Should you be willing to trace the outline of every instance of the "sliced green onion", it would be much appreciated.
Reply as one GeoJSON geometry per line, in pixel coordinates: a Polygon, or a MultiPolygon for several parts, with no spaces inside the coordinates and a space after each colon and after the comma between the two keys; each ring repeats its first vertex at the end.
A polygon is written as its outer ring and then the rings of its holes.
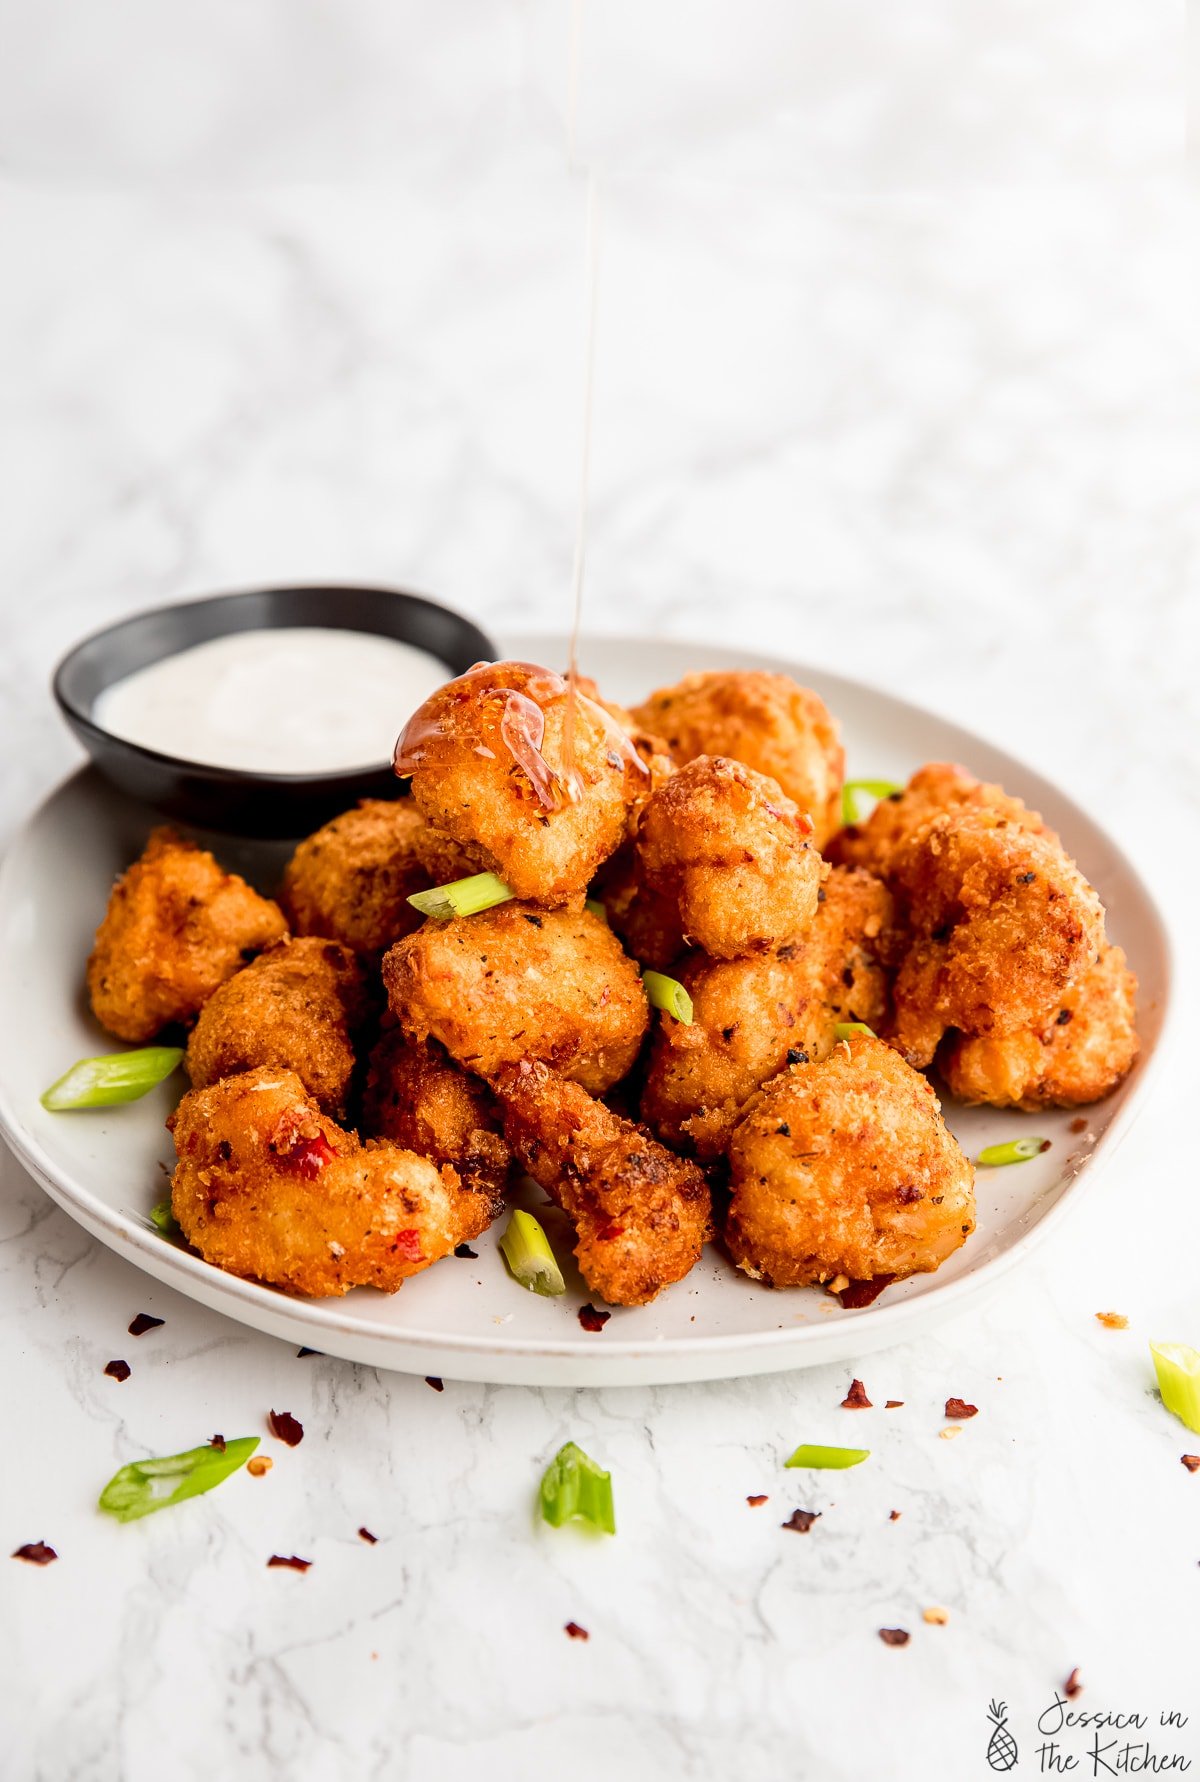
{"type": "Polygon", "coordinates": [[[573,1442],[568,1442],[559,1450],[542,1478],[539,1489],[539,1498],[543,1520],[558,1528],[571,1519],[580,1520],[599,1532],[616,1534],[611,1474],[600,1468],[573,1442]]]}
{"type": "Polygon", "coordinates": [[[183,1049],[176,1047],[150,1047],[136,1050],[87,1058],[77,1062],[41,1096],[41,1104],[50,1111],[69,1111],[127,1103],[139,1099],[172,1074],[183,1058],[183,1049]]]}
{"type": "Polygon", "coordinates": [[[222,1449],[208,1445],[175,1455],[133,1462],[121,1468],[105,1486],[99,1498],[99,1508],[126,1523],[211,1490],[244,1465],[259,1445],[258,1436],[227,1441],[222,1449]]]}
{"type": "Polygon", "coordinates": [[[526,1289],[547,1297],[562,1295],[566,1289],[564,1278],[542,1226],[533,1215],[521,1209],[514,1209],[499,1245],[513,1277],[526,1289]]]}
{"type": "Polygon", "coordinates": [[[1029,1137],[985,1147],[979,1154],[976,1160],[977,1164],[984,1167],[998,1167],[1020,1163],[1031,1159],[1050,1147],[1050,1140],[1038,1137],[1029,1137]]]}
{"type": "Polygon", "coordinates": [[[857,1465],[869,1458],[870,1450],[806,1443],[799,1446],[784,1464],[788,1468],[845,1469],[857,1465]]]}
{"type": "Polygon", "coordinates": [[[863,810],[859,795],[877,801],[903,791],[903,787],[895,783],[882,780],[865,779],[844,782],[842,793],[842,813],[843,823],[848,826],[856,824],[862,820],[863,810]]]}
{"type": "Polygon", "coordinates": [[[494,872],[483,872],[447,884],[410,895],[407,902],[422,914],[442,920],[475,915],[512,899],[515,892],[494,872]]]}
{"type": "Polygon", "coordinates": [[[835,1024],[835,1035],[837,1040],[842,1041],[848,1040],[853,1033],[862,1033],[872,1037],[876,1037],[873,1030],[867,1024],[860,1022],[844,1022],[835,1024]]]}
{"type": "Polygon", "coordinates": [[[641,976],[648,1000],[652,1006],[668,1013],[685,1025],[691,1025],[693,1021],[693,1004],[689,994],[678,980],[657,971],[645,970],[641,976]]]}
{"type": "Polygon", "coordinates": [[[1150,1347],[1156,1371],[1158,1385],[1164,1406],[1184,1423],[1189,1430],[1200,1434],[1200,1351],[1185,1344],[1151,1342],[1150,1347]]]}
{"type": "Polygon", "coordinates": [[[608,923],[607,910],[605,904],[598,899],[590,898],[585,900],[585,907],[587,911],[600,920],[608,923]]]}

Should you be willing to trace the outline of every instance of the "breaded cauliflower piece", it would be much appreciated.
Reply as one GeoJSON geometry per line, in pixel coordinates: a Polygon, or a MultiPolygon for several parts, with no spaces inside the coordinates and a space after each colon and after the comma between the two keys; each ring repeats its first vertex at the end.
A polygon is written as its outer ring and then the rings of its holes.
{"type": "Polygon", "coordinates": [[[1103,910],[1096,895],[1054,837],[1029,832],[992,808],[978,807],[931,819],[913,834],[895,855],[890,873],[899,913],[910,938],[893,987],[895,1016],[891,1039],[912,1065],[922,1068],[930,1064],[946,1029],[953,1027],[971,1036],[1009,1033],[1041,1024],[1057,1009],[1066,990],[1094,957],[1104,941],[1103,910]]]}
{"type": "Polygon", "coordinates": [[[695,673],[651,695],[633,714],[636,721],[665,741],[679,767],[702,755],[729,757],[776,781],[788,797],[813,819],[815,844],[820,848],[839,825],[844,756],[835,722],[819,697],[782,674],[733,670],[695,673]]]}
{"type": "Polygon", "coordinates": [[[962,1245],[974,1226],[973,1168],[944,1124],[931,1085],[886,1044],[870,1036],[853,1035],[822,1062],[794,1065],[763,1087],[749,1103],[730,1143],[731,1200],[724,1238],[736,1265],[772,1287],[805,1286],[844,1276],[859,1281],[935,1270],[962,1245]]]}
{"type": "Polygon", "coordinates": [[[418,1043],[434,1038],[460,1065],[485,1077],[527,1058],[544,1061],[596,1094],[610,1088],[631,1068],[649,1023],[648,1007],[638,971],[606,923],[583,908],[544,910],[510,902],[469,918],[429,922],[386,954],[383,971],[389,1004],[401,1027],[418,1043]]]}
{"type": "Polygon", "coordinates": [[[258,895],[242,878],[224,871],[212,855],[164,827],[152,832],[145,850],[116,883],[87,965],[87,986],[95,1018],[111,1033],[130,1042],[147,1042],[171,1024],[190,1022],[221,983],[241,970],[247,959],[283,938],[287,927],[278,905],[258,895]]]}
{"type": "Polygon", "coordinates": [[[468,1187],[490,1194],[499,1205],[508,1182],[512,1155],[502,1135],[502,1114],[487,1085],[452,1062],[435,1042],[418,1044],[408,1039],[399,1028],[391,1028],[381,1038],[371,1054],[363,1106],[363,1127],[368,1133],[400,1145],[440,1165],[451,1164],[468,1187]]]}
{"type": "Polygon", "coordinates": [[[281,942],[221,986],[206,1003],[189,1038],[184,1064],[194,1088],[261,1066],[294,1071],[324,1112],[338,1119],[344,1115],[355,1061],[353,1036],[369,1014],[369,999],[364,971],[353,952],[338,943],[311,937],[281,942]]]}
{"type": "Polygon", "coordinates": [[[1104,944],[1097,959],[1063,993],[1053,1014],[1039,1025],[1010,1034],[956,1039],[948,1044],[939,1059],[939,1069],[950,1093],[959,1101],[1027,1109],[1086,1105],[1107,1096],[1131,1069],[1140,1049],[1135,1026],[1136,979],[1119,947],[1104,944]]]}
{"type": "Polygon", "coordinates": [[[887,879],[901,847],[930,819],[962,811],[988,809],[1024,830],[1057,843],[1058,839],[1037,813],[997,785],[982,781],[964,767],[950,763],[930,763],[915,771],[905,789],[879,801],[864,824],[847,826],[833,836],[824,852],[831,861],[859,866],[887,879]]]}
{"type": "Polygon", "coordinates": [[[813,843],[811,821],[781,790],[777,783],[729,758],[699,756],[665,782],[653,796],[642,813],[636,844],[636,872],[650,897],[676,906],[682,936],[715,958],[731,958],[797,940],[812,922],[826,869],[813,843]]]}
{"type": "Polygon", "coordinates": [[[375,964],[389,946],[420,926],[423,917],[406,902],[408,895],[479,871],[483,856],[431,828],[409,798],[392,800],[367,800],[337,817],[300,843],[284,871],[281,900],[296,934],[337,940],[375,964]]]}
{"type": "Polygon", "coordinates": [[[699,1168],[655,1142],[644,1130],[615,1114],[580,1088],[537,1063],[502,1070],[493,1083],[505,1111],[505,1133],[519,1162],[572,1219],[577,1233],[576,1258],[588,1289],[608,1304],[629,1306],[646,1304],[668,1285],[683,1278],[695,1264],[711,1231],[711,1203],[707,1184],[699,1168]]]}
{"type": "Polygon", "coordinates": [[[695,954],[677,972],[693,1000],[693,1023],[688,1026],[664,1014],[655,1029],[641,1107],[643,1117],[666,1143],[687,1148],[706,1161],[722,1154],[751,1094],[788,1064],[821,1060],[834,1048],[837,1023],[859,1021],[877,1030],[884,1025],[888,1008],[887,976],[882,962],[893,924],[893,900],[880,880],[857,869],[835,868],[826,881],[814,920],[803,940],[776,951],[730,961],[713,961],[695,954]]]}
{"type": "Polygon", "coordinates": [[[525,662],[483,664],[437,690],[411,719],[397,746],[396,772],[411,773],[413,800],[429,821],[465,845],[483,850],[485,860],[521,898],[555,906],[584,893],[596,869],[617,849],[626,833],[631,804],[644,793],[650,770],[611,714],[554,672],[525,662]],[[565,758],[567,734],[572,738],[573,778],[565,758]]]}
{"type": "Polygon", "coordinates": [[[324,1115],[293,1072],[261,1068],[188,1093],[170,1122],[179,1159],[172,1181],[172,1212],[189,1241],[210,1264],[297,1294],[334,1297],[364,1284],[389,1292],[486,1228],[494,1212],[490,1196],[462,1186],[456,1172],[384,1141],[363,1144],[324,1115]]]}

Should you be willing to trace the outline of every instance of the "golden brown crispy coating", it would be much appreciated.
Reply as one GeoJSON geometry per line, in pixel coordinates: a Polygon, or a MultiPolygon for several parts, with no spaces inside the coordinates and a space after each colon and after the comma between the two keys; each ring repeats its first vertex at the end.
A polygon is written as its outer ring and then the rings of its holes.
{"type": "Polygon", "coordinates": [[[895,1017],[891,1039],[911,1063],[922,1068],[930,1064],[945,1031],[952,1026],[969,1035],[1004,1034],[1040,1024],[1056,1010],[1066,989],[1096,954],[1104,939],[1102,908],[1094,892],[1052,836],[1030,833],[993,808],[964,808],[928,821],[903,844],[892,861],[891,881],[910,941],[893,986],[895,1017]]]}
{"type": "Polygon", "coordinates": [[[900,848],[930,819],[962,810],[989,809],[1023,829],[1058,841],[1038,814],[997,785],[983,782],[965,768],[953,763],[929,763],[915,772],[904,790],[879,801],[864,824],[847,826],[834,835],[825,851],[831,861],[860,866],[887,879],[900,848]]]}
{"type": "Polygon", "coordinates": [[[507,662],[480,666],[437,690],[412,718],[397,746],[397,772],[411,772],[413,799],[432,824],[469,846],[478,847],[519,897],[554,905],[584,893],[597,867],[615,851],[626,833],[629,805],[643,790],[649,771],[620,726],[606,710],[578,691],[572,698],[566,679],[536,665],[507,662]],[[574,780],[564,755],[567,731],[573,738],[574,780]]]}
{"type": "Polygon", "coordinates": [[[433,920],[389,951],[382,966],[389,1004],[401,1026],[418,1042],[433,1038],[463,1067],[489,1078],[504,1066],[530,1058],[553,1064],[558,1071],[597,1094],[612,1086],[631,1068],[648,1025],[648,1008],[638,971],[606,923],[583,908],[545,910],[510,902],[472,917],[444,922],[433,920]]]}
{"type": "Polygon", "coordinates": [[[295,933],[337,940],[374,963],[387,947],[417,928],[424,918],[405,901],[410,894],[479,871],[483,856],[433,829],[409,799],[367,800],[329,822],[299,845],[284,871],[281,899],[295,933]]]}
{"type": "Polygon", "coordinates": [[[802,941],[779,950],[725,962],[694,955],[677,972],[693,1000],[693,1023],[688,1027],[664,1013],[655,1029],[642,1103],[642,1115],[665,1142],[689,1148],[706,1161],[724,1152],[743,1107],[754,1091],[788,1064],[825,1058],[835,1044],[835,1024],[856,1020],[878,1030],[884,1023],[888,1006],[887,976],[880,961],[893,921],[892,899],[881,881],[860,870],[836,868],[827,879],[814,921],[802,941]]]}
{"type": "Polygon", "coordinates": [[[489,1196],[464,1188],[455,1172],[384,1141],[362,1144],[323,1115],[294,1073],[263,1068],[233,1077],[186,1095],[171,1121],[178,1159],[172,1185],[172,1208],[185,1235],[206,1260],[230,1272],[301,1294],[333,1297],[363,1284],[393,1292],[408,1278],[484,1230],[494,1213],[489,1196]]]}
{"type": "Polygon", "coordinates": [[[363,1126],[370,1135],[387,1139],[439,1164],[451,1164],[467,1186],[488,1194],[500,1204],[510,1175],[511,1154],[501,1131],[502,1115],[487,1085],[452,1062],[436,1043],[415,1044],[397,1027],[384,1033],[371,1055],[363,1106],[363,1126]]]}
{"type": "Polygon", "coordinates": [[[184,1065],[195,1088],[259,1066],[294,1071],[324,1112],[338,1119],[344,1115],[355,1059],[352,1037],[368,1016],[369,1001],[364,970],[353,953],[341,944],[312,937],[281,942],[221,986],[203,1007],[188,1043],[184,1065]]]}
{"type": "Polygon", "coordinates": [[[712,1231],[709,1186],[698,1168],[654,1141],[643,1129],[613,1113],[576,1084],[561,1079],[543,1065],[531,1064],[503,1070],[494,1082],[505,1111],[505,1133],[521,1165],[571,1217],[577,1230],[576,1256],[587,1287],[606,1303],[641,1306],[690,1271],[712,1231]]]}
{"type": "Polygon", "coordinates": [[[284,918],[277,905],[261,897],[238,876],[224,872],[213,856],[164,827],[153,831],[144,852],[115,884],[87,966],[87,985],[94,1015],[108,1031],[127,1041],[148,1042],[170,1024],[190,1022],[219,985],[239,971],[249,957],[281,939],[287,933],[284,918]]]}
{"type": "Polygon", "coordinates": [[[775,782],[728,758],[699,756],[660,786],[642,813],[636,845],[636,872],[648,895],[676,907],[683,936],[715,958],[731,958],[798,939],[812,922],[825,867],[812,841],[812,824],[775,782]]]}
{"type": "Polygon", "coordinates": [[[1026,1109],[1074,1106],[1096,1102],[1111,1092],[1130,1070],[1140,1049],[1135,1027],[1136,980],[1120,947],[1104,944],[1099,958],[1064,991],[1052,1015],[1036,1027],[1005,1035],[956,1039],[948,1045],[938,1063],[950,1094],[960,1101],[1026,1109]]]}
{"type": "Polygon", "coordinates": [[[844,762],[837,726],[819,697],[784,675],[749,671],[711,671],[688,675],[676,685],[657,691],[632,714],[648,731],[664,738],[679,767],[704,754],[732,758],[775,780],[813,821],[816,844],[820,847],[839,825],[844,762]]]}
{"type": "Polygon", "coordinates": [[[844,1276],[854,1281],[932,1271],[961,1246],[974,1225],[973,1169],[944,1124],[933,1088],[892,1049],[872,1036],[857,1035],[838,1045],[824,1062],[793,1066],[766,1085],[750,1102],[731,1142],[732,1195],[725,1237],[734,1262],[753,1277],[776,1287],[809,1285],[844,1276]]]}

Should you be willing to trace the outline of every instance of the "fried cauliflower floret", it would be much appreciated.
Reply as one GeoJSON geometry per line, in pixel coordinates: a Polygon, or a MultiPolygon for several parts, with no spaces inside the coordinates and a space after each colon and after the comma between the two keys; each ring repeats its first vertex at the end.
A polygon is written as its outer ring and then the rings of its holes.
{"type": "Polygon", "coordinates": [[[825,868],[811,840],[812,824],[775,782],[731,759],[700,756],[676,773],[654,794],[642,814],[636,846],[636,874],[650,896],[676,908],[683,937],[715,958],[731,958],[798,939],[813,921],[825,868]]]}
{"type": "Polygon", "coordinates": [[[490,866],[523,898],[554,905],[584,893],[596,869],[618,848],[626,832],[630,805],[648,777],[648,769],[618,723],[604,709],[550,670],[517,661],[480,666],[437,690],[414,715],[397,745],[396,771],[411,774],[413,800],[429,821],[467,846],[481,848],[490,866]],[[573,779],[564,755],[567,732],[572,736],[573,779]]]}
{"type": "Polygon", "coordinates": [[[664,739],[679,767],[702,755],[730,757],[775,780],[813,821],[816,845],[820,848],[839,825],[844,759],[837,726],[819,697],[784,675],[749,671],[712,671],[690,674],[675,685],[656,692],[632,714],[646,730],[664,739]]]}
{"type": "Polygon", "coordinates": [[[511,902],[472,917],[444,922],[432,920],[386,954],[383,973],[390,1008],[404,1031],[419,1043],[433,1038],[463,1067],[489,1079],[505,1065],[531,1058],[545,1062],[594,1093],[601,1093],[622,1078],[633,1064],[649,1022],[648,1007],[638,971],[606,924],[585,909],[538,910],[511,902]]]}
{"type": "Polygon", "coordinates": [[[730,1144],[731,1203],[724,1237],[734,1262],[748,1274],[775,1287],[811,1285],[845,1275],[856,1281],[934,1271],[961,1245],[974,1227],[973,1169],[945,1126],[932,1087],[890,1047],[870,1036],[855,1035],[820,1062],[793,1066],[766,1085],[750,1102],[730,1144]]]}
{"type": "Polygon", "coordinates": [[[893,987],[895,1019],[891,1038],[911,1064],[923,1069],[932,1060],[945,1031],[953,1027],[970,1036],[1004,1034],[1043,1024],[1060,1005],[1062,996],[1104,943],[1103,910],[1096,895],[1054,837],[1028,832],[991,808],[970,808],[927,821],[897,852],[890,872],[899,912],[910,938],[893,987]]]}
{"type": "Polygon", "coordinates": [[[293,1072],[261,1068],[188,1093],[171,1120],[178,1160],[172,1183],[172,1210],[186,1237],[207,1261],[232,1273],[297,1293],[326,1298],[366,1284],[388,1292],[485,1229],[494,1212],[489,1196],[461,1185],[456,1172],[385,1141],[363,1144],[324,1115],[293,1072]]]}
{"type": "Polygon", "coordinates": [[[519,1162],[572,1219],[577,1233],[576,1257],[587,1287],[606,1303],[630,1306],[648,1303],[665,1287],[683,1278],[695,1264],[711,1231],[711,1204],[707,1183],[697,1167],[654,1141],[643,1129],[611,1112],[577,1085],[563,1080],[543,1065],[529,1064],[504,1070],[493,1083],[505,1110],[505,1133],[519,1162]]]}
{"type": "Polygon", "coordinates": [[[880,800],[865,823],[841,828],[825,850],[829,860],[860,866],[887,879],[901,847],[931,818],[961,811],[987,809],[1029,832],[1058,841],[1039,814],[995,784],[983,782],[965,768],[951,763],[930,763],[918,769],[905,789],[880,800]]]}
{"type": "Polygon", "coordinates": [[[153,832],[143,853],[115,884],[87,966],[87,986],[94,1016],[111,1033],[129,1042],[147,1042],[169,1025],[190,1022],[219,985],[239,971],[249,957],[282,939],[287,929],[279,906],[259,896],[242,878],[224,871],[212,855],[164,827],[153,832]]]}
{"type": "Polygon", "coordinates": [[[1140,1048],[1135,1026],[1136,979],[1119,947],[1104,945],[1099,956],[1062,995],[1052,1015],[1037,1026],[1006,1035],[957,1039],[948,1045],[938,1063],[949,1092],[959,1101],[1033,1110],[1046,1106],[1064,1107],[1090,1104],[1109,1094],[1131,1069],[1140,1048]]]}
{"type": "Polygon", "coordinates": [[[775,951],[730,961],[715,961],[694,954],[677,972],[693,1000],[693,1023],[688,1026],[664,1014],[655,1029],[641,1107],[643,1118],[668,1144],[685,1146],[707,1161],[723,1153],[744,1106],[754,1091],[788,1064],[821,1060],[834,1048],[836,1024],[858,1020],[875,1029],[883,1026],[888,1006],[887,975],[881,962],[893,921],[892,899],[881,882],[865,872],[837,867],[828,878],[811,927],[801,942],[775,951]]]}
{"type": "Polygon", "coordinates": [[[367,800],[334,819],[300,843],[284,871],[281,899],[295,933],[337,940],[375,964],[389,945],[418,928],[423,917],[406,902],[408,895],[480,870],[481,855],[431,828],[409,799],[367,800]]]}
{"type": "Polygon", "coordinates": [[[262,1066],[294,1071],[324,1112],[338,1119],[344,1115],[355,1061],[353,1036],[367,1018],[369,1003],[364,970],[351,950],[335,942],[309,938],[286,941],[269,950],[215,991],[202,1010],[188,1042],[184,1064],[194,1087],[203,1087],[219,1079],[262,1066]]]}
{"type": "Polygon", "coordinates": [[[373,1136],[384,1138],[435,1162],[453,1166],[466,1186],[488,1193],[500,1205],[509,1178],[511,1154],[502,1134],[501,1112],[487,1085],[452,1062],[436,1043],[416,1044],[395,1027],[384,1034],[371,1054],[363,1106],[363,1127],[373,1136]]]}

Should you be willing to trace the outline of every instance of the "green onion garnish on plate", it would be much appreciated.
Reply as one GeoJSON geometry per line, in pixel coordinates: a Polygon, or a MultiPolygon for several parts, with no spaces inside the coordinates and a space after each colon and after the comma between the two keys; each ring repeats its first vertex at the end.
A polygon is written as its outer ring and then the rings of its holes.
{"type": "Polygon", "coordinates": [[[484,872],[410,895],[407,902],[423,915],[443,920],[474,915],[511,900],[515,894],[506,882],[493,872],[484,872]]]}
{"type": "Polygon", "coordinates": [[[693,1004],[689,994],[679,981],[665,974],[651,970],[645,970],[641,976],[648,1000],[651,1006],[668,1013],[685,1025],[691,1025],[693,1021],[693,1004]]]}
{"type": "Polygon", "coordinates": [[[1151,1342],[1150,1347],[1155,1367],[1158,1385],[1164,1406],[1184,1423],[1189,1430],[1200,1434],[1200,1351],[1185,1344],[1151,1342]]]}
{"type": "Polygon", "coordinates": [[[1021,1163],[1031,1159],[1049,1148],[1051,1140],[1038,1137],[1029,1137],[988,1146],[981,1150],[976,1160],[977,1164],[984,1167],[999,1167],[1021,1163]]]}
{"type": "Polygon", "coordinates": [[[122,1522],[129,1522],[211,1490],[244,1465],[260,1444],[257,1436],[227,1441],[222,1449],[207,1445],[172,1456],[135,1461],[121,1468],[105,1486],[99,1498],[99,1508],[122,1522]]]}
{"type": "Polygon", "coordinates": [[[141,1098],[175,1071],[183,1058],[183,1049],[176,1047],[149,1047],[141,1049],[86,1058],[77,1062],[41,1096],[41,1103],[48,1111],[73,1111],[127,1103],[141,1098]]]}
{"type": "Polygon", "coordinates": [[[543,1520],[558,1528],[570,1519],[579,1520],[597,1531],[612,1534],[616,1533],[611,1478],[611,1474],[599,1467],[573,1442],[568,1442],[558,1452],[544,1474],[539,1487],[539,1499],[543,1520]]]}
{"type": "Polygon", "coordinates": [[[806,1443],[799,1445],[785,1463],[786,1468],[845,1469],[858,1465],[869,1457],[870,1450],[806,1443]]]}
{"type": "Polygon", "coordinates": [[[835,1036],[838,1041],[847,1041],[852,1034],[862,1033],[872,1037],[876,1037],[873,1030],[865,1023],[855,1021],[835,1024],[835,1036]]]}
{"type": "Polygon", "coordinates": [[[505,1230],[498,1243],[512,1276],[526,1289],[547,1297],[562,1295],[566,1289],[562,1273],[542,1226],[533,1215],[522,1209],[514,1209],[505,1230]]]}
{"type": "Polygon", "coordinates": [[[863,798],[877,801],[903,791],[903,787],[895,783],[882,780],[863,779],[844,782],[842,793],[842,817],[844,825],[851,826],[861,822],[864,814],[863,798]]]}

